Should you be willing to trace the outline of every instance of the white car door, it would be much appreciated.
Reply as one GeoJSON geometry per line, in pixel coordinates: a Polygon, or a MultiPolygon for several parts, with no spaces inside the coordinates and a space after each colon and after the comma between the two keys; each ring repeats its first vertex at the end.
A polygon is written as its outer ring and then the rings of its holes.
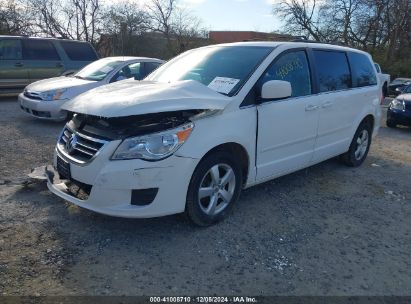
{"type": "Polygon", "coordinates": [[[260,88],[266,82],[270,80],[281,80],[290,82],[292,87],[292,97],[281,100],[272,100],[264,101],[258,105],[257,168],[257,180],[269,179],[308,166],[312,158],[317,132],[319,113],[319,102],[318,97],[312,95],[313,88],[307,54],[303,48],[286,52],[277,57],[256,85],[260,88]]]}
{"type": "Polygon", "coordinates": [[[318,134],[312,162],[317,163],[345,152],[348,148],[352,139],[352,127],[353,123],[356,119],[358,111],[363,108],[362,101],[361,90],[351,90],[352,82],[350,68],[346,52],[333,50],[313,50],[313,55],[315,62],[319,87],[319,97],[321,101],[320,108],[318,134]]]}

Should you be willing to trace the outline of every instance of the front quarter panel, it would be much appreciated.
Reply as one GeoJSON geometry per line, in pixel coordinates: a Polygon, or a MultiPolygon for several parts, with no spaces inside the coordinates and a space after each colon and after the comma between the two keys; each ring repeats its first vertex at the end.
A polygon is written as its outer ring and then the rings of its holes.
{"type": "Polygon", "coordinates": [[[247,152],[249,160],[249,171],[247,184],[255,181],[255,149],[257,112],[255,107],[248,107],[250,108],[238,109],[231,111],[226,110],[218,113],[212,116],[206,117],[200,119],[194,120],[195,126],[190,136],[186,142],[176,153],[177,156],[187,157],[199,159],[203,158],[209,151],[218,146],[227,143],[236,143],[242,146],[247,152]]]}

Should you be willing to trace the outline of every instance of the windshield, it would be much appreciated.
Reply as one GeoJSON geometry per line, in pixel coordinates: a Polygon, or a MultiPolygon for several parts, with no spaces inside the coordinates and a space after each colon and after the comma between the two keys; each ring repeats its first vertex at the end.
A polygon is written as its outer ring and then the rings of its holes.
{"type": "Polygon", "coordinates": [[[408,85],[403,91],[402,93],[411,93],[411,85],[408,85]]]}
{"type": "Polygon", "coordinates": [[[408,79],[398,78],[394,80],[393,79],[392,84],[403,84],[407,82],[411,81],[411,79],[408,79]]]}
{"type": "Polygon", "coordinates": [[[167,63],[151,74],[145,79],[160,82],[175,82],[181,80],[195,80],[222,94],[230,96],[234,95],[248,79],[263,60],[273,51],[274,47],[230,46],[215,46],[195,50],[187,52],[167,63]]]}
{"type": "Polygon", "coordinates": [[[122,61],[113,61],[105,59],[101,59],[101,60],[96,61],[86,66],[77,73],[74,76],[74,77],[87,80],[96,81],[100,81],[104,79],[107,75],[122,63],[122,61]]]}

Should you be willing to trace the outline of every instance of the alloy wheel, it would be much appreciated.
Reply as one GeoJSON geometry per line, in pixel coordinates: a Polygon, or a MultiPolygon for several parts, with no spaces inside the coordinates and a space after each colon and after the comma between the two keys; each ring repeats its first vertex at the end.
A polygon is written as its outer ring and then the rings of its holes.
{"type": "Polygon", "coordinates": [[[198,203],[203,212],[210,216],[214,216],[222,212],[230,203],[234,194],[236,183],[236,179],[234,171],[229,165],[220,163],[215,165],[209,170],[207,171],[202,180],[198,192],[198,203]]]}

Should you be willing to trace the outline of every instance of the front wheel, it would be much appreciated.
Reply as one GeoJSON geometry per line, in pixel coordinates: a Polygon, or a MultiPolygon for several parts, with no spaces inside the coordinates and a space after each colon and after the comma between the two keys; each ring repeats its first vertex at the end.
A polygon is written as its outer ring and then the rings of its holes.
{"type": "Polygon", "coordinates": [[[185,213],[192,222],[199,226],[209,226],[223,219],[228,213],[239,196],[242,186],[242,172],[240,164],[238,160],[230,154],[224,151],[218,151],[208,156],[200,162],[193,174],[188,190],[185,213]]]}
{"type": "Polygon", "coordinates": [[[351,143],[348,151],[341,156],[342,159],[345,164],[352,167],[357,167],[361,165],[367,157],[372,137],[372,127],[370,123],[364,121],[358,128],[355,134],[351,143]]]}

